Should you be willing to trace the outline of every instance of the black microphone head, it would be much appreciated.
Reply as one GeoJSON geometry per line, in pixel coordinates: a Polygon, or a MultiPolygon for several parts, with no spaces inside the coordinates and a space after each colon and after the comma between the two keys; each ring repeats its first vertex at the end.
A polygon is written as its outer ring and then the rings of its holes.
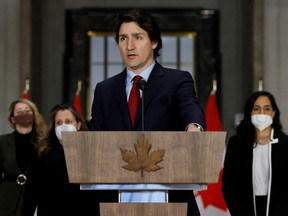
{"type": "Polygon", "coordinates": [[[140,79],[142,80],[139,80],[138,85],[139,88],[143,91],[143,90],[145,87],[147,83],[144,79],[140,79]]]}

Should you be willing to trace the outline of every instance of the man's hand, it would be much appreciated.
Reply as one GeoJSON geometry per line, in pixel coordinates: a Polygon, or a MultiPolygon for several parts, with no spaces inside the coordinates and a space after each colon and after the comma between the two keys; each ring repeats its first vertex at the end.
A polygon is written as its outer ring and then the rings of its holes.
{"type": "Polygon", "coordinates": [[[202,131],[201,130],[201,128],[195,124],[190,124],[187,129],[187,131],[198,132],[202,131]]]}

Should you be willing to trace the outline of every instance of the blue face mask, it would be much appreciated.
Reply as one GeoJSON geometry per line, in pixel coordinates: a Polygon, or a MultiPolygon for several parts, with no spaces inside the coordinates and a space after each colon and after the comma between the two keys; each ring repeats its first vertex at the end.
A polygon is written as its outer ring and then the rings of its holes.
{"type": "Polygon", "coordinates": [[[251,117],[251,121],[254,126],[260,131],[262,131],[270,126],[273,122],[272,117],[270,115],[262,114],[255,114],[257,115],[252,115],[251,117]]]}
{"type": "Polygon", "coordinates": [[[61,132],[64,131],[77,131],[76,127],[74,126],[76,125],[71,124],[67,124],[63,123],[63,124],[56,127],[55,129],[55,133],[59,141],[63,140],[62,139],[62,135],[61,132]]]}

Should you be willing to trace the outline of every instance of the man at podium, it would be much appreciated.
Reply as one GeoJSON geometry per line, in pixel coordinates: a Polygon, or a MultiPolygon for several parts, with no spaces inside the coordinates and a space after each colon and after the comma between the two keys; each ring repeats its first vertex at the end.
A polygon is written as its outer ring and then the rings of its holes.
{"type": "MultiPolygon", "coordinates": [[[[95,90],[92,108],[92,118],[90,122],[90,128],[94,131],[201,131],[205,130],[206,125],[204,113],[198,102],[194,86],[194,80],[189,72],[163,67],[156,60],[162,47],[162,42],[160,29],[153,16],[143,10],[133,9],[119,14],[116,18],[115,37],[122,59],[126,66],[122,72],[97,84],[95,90]]],[[[200,214],[194,196],[193,191],[169,191],[169,202],[188,202],[188,215],[196,216],[200,214]]],[[[114,198],[107,199],[113,202],[118,200],[118,195],[115,191],[114,198]]]]}

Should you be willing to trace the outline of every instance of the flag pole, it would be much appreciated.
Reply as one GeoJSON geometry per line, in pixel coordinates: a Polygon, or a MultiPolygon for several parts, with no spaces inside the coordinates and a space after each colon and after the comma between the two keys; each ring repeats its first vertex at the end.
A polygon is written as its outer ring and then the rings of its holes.
{"type": "Polygon", "coordinates": [[[215,93],[216,93],[217,89],[217,80],[215,79],[213,79],[213,85],[212,92],[215,93]]]}
{"type": "Polygon", "coordinates": [[[27,78],[25,81],[25,86],[24,93],[28,93],[30,89],[30,79],[27,78]]]}
{"type": "Polygon", "coordinates": [[[30,79],[27,78],[25,81],[25,87],[23,93],[22,91],[22,96],[20,97],[27,99],[31,98],[30,97],[29,95],[30,85],[30,79]]]}
{"type": "Polygon", "coordinates": [[[258,91],[263,91],[263,80],[261,77],[258,81],[258,91]]]}
{"type": "Polygon", "coordinates": [[[214,72],[212,79],[212,89],[211,93],[215,94],[217,90],[217,80],[216,75],[214,72]]]}
{"type": "Polygon", "coordinates": [[[77,84],[77,90],[76,92],[78,95],[81,91],[82,87],[82,82],[80,79],[77,84]]]}

